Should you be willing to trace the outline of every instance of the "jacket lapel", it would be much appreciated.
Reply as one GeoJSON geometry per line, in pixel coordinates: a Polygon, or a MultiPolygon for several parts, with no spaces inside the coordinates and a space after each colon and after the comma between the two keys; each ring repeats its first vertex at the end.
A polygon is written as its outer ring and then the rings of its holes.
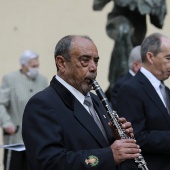
{"type": "Polygon", "coordinates": [[[159,96],[156,91],[153,87],[152,85],[146,77],[139,71],[137,75],[136,75],[139,82],[142,86],[147,95],[148,95],[153,102],[154,104],[155,102],[155,107],[157,107],[160,111],[161,113],[167,121],[170,126],[170,117],[167,110],[159,96]]]}
{"type": "Polygon", "coordinates": [[[74,102],[75,98],[69,90],[66,90],[68,89],[64,87],[55,77],[56,76],[54,76],[50,83],[50,84],[55,90],[61,98],[63,101],[67,106],[68,107],[73,110],[74,102]]]}
{"type": "Polygon", "coordinates": [[[84,126],[94,138],[98,144],[99,143],[102,147],[104,147],[108,146],[108,144],[105,139],[102,133],[95,122],[94,121],[94,120],[82,105],[77,101],[75,103],[75,107],[74,114],[77,119],[82,125],[83,126],[84,126]]]}
{"type": "Polygon", "coordinates": [[[102,123],[105,130],[106,134],[108,138],[109,143],[112,143],[114,139],[113,136],[112,131],[111,133],[111,128],[109,127],[108,122],[110,121],[106,111],[103,106],[100,106],[98,101],[94,98],[93,97],[93,101],[94,107],[96,111],[97,112],[100,119],[102,123]]]}
{"type": "Polygon", "coordinates": [[[97,143],[103,147],[109,146],[97,125],[94,121],[93,119],[81,103],[76,99],[72,93],[63,86],[54,76],[50,84],[55,90],[59,95],[63,101],[74,113],[73,113],[77,120],[81,123],[83,127],[87,129],[89,133],[93,136],[97,143]]]}

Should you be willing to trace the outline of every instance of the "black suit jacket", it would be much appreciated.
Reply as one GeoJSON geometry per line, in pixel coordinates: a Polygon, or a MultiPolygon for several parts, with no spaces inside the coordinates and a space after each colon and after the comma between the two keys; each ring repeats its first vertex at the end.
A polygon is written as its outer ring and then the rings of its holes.
{"type": "MultiPolygon", "coordinates": [[[[101,132],[90,115],[78,100],[61,84],[54,78],[53,79],[49,87],[42,91],[38,93],[30,99],[25,109],[23,117],[23,127],[22,131],[24,143],[26,147],[26,151],[28,160],[29,170],[85,170],[89,169],[100,170],[106,169],[107,170],[114,170],[117,168],[115,164],[112,152],[110,146],[114,139],[113,139],[111,131],[108,125],[108,121],[105,109],[104,108],[98,98],[98,97],[91,93],[92,99],[96,110],[104,126],[106,133],[108,137],[109,143],[107,143],[101,132]],[[92,157],[95,157],[95,164],[90,163],[92,157]]],[[[127,167],[124,169],[133,169],[130,164],[126,165],[126,162],[121,165],[125,165],[127,167]]]]}
{"type": "MultiPolygon", "coordinates": [[[[134,129],[136,139],[140,146],[143,152],[142,153],[147,163],[150,170],[170,170],[170,117],[164,105],[156,91],[147,78],[139,71],[134,77],[129,80],[121,87],[119,91],[117,100],[118,108],[118,112],[119,116],[124,116],[127,120],[131,122],[134,129]]],[[[170,97],[170,91],[166,86],[166,90],[170,97]]]]}
{"type": "Polygon", "coordinates": [[[128,73],[116,81],[116,82],[111,92],[111,103],[114,110],[116,110],[117,99],[117,95],[120,87],[128,80],[132,77],[133,77],[129,72],[128,73]]]}

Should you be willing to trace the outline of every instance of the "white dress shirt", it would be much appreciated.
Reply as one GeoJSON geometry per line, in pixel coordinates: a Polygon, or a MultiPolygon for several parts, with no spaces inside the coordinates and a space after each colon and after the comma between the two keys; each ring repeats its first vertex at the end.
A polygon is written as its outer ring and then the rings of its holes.
{"type": "Polygon", "coordinates": [[[129,68],[129,73],[133,76],[136,74],[130,69],[129,68]]]}
{"type": "MultiPolygon", "coordinates": [[[[64,86],[74,95],[77,99],[85,108],[89,113],[89,107],[86,105],[84,103],[85,96],[80,92],[76,89],[61,78],[57,75],[54,77],[64,86]]],[[[89,92],[88,95],[90,96],[89,92]]]]}

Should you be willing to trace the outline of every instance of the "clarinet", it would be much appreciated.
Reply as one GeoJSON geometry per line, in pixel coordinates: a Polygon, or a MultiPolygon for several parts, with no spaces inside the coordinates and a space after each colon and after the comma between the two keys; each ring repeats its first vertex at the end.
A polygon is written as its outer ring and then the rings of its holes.
{"type": "MultiPolygon", "coordinates": [[[[119,121],[119,117],[117,113],[113,110],[104,93],[96,80],[93,80],[92,85],[93,91],[94,89],[99,98],[101,102],[104,106],[107,112],[107,114],[109,118],[111,123],[116,129],[118,136],[119,134],[120,139],[132,139],[131,137],[126,134],[124,129],[121,128],[121,123],[119,121]]],[[[146,163],[142,155],[140,154],[137,159],[136,157],[135,159],[134,159],[137,166],[139,170],[150,170],[147,167],[146,163]]]]}

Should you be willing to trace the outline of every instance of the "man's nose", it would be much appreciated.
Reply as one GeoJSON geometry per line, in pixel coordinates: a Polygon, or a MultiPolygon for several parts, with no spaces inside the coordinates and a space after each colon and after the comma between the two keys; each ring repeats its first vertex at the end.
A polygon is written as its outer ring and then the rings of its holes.
{"type": "Polygon", "coordinates": [[[89,65],[89,71],[92,72],[96,71],[97,69],[97,64],[93,61],[91,61],[89,65]]]}

